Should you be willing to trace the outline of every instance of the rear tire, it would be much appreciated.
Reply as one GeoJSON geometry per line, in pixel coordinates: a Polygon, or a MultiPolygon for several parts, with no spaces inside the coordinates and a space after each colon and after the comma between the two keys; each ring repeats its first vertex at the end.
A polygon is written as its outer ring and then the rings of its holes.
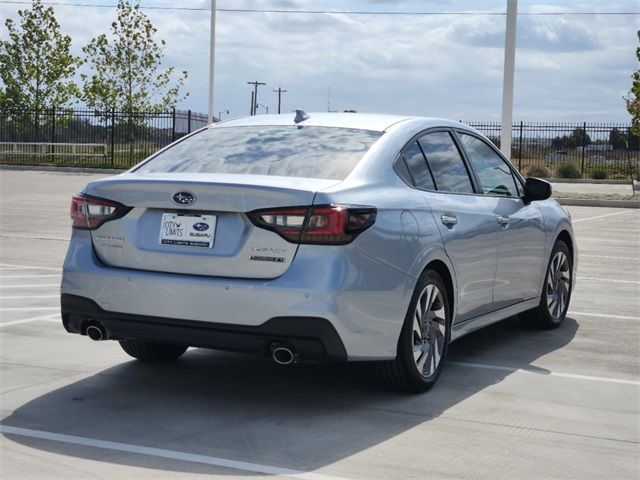
{"type": "Polygon", "coordinates": [[[128,340],[119,340],[120,345],[125,352],[131,356],[143,362],[156,363],[170,362],[174,361],[187,351],[188,346],[168,344],[162,344],[149,342],[138,340],[128,340]]]}
{"type": "Polygon", "coordinates": [[[565,318],[569,305],[572,291],[573,277],[573,263],[571,253],[567,245],[562,240],[557,240],[554,245],[545,275],[544,283],[538,307],[521,314],[522,319],[529,325],[538,329],[551,329],[559,327],[565,318]]]}
{"type": "Polygon", "coordinates": [[[419,278],[408,309],[398,343],[397,356],[393,361],[380,362],[377,366],[380,379],[384,386],[390,389],[406,392],[418,393],[427,391],[434,385],[442,370],[450,339],[451,323],[451,315],[446,287],[442,279],[435,271],[426,270],[419,278]]]}

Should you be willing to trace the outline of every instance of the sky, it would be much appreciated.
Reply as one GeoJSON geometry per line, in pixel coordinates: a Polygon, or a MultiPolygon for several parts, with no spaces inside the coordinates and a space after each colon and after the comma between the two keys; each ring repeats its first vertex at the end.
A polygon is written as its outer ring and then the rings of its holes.
{"type": "MultiPolygon", "coordinates": [[[[216,31],[215,112],[230,110],[223,118],[249,115],[251,88],[246,82],[256,80],[268,84],[259,88],[259,113],[277,112],[277,87],[284,88],[282,112],[301,108],[308,112],[353,109],[357,111],[443,117],[471,121],[496,121],[500,119],[502,86],[506,0],[457,0],[445,1],[403,0],[218,0],[216,31]],[[391,14],[234,12],[229,9],[395,12],[391,14]]],[[[514,111],[514,121],[629,122],[623,98],[631,87],[631,73],[640,67],[636,54],[640,24],[640,0],[613,1],[518,1],[514,111]]],[[[190,72],[185,87],[191,95],[178,108],[207,113],[209,55],[209,0],[144,0],[142,7],[158,29],[157,38],[166,40],[164,64],[190,72]],[[187,7],[201,10],[164,10],[149,8],[154,7],[187,7]]],[[[63,32],[72,37],[72,49],[77,55],[92,37],[107,31],[115,16],[115,7],[55,5],[55,11],[63,32]]],[[[17,17],[17,10],[26,6],[0,1],[0,19],[17,17]]],[[[62,4],[115,5],[116,0],[55,0],[62,4]]],[[[6,27],[1,25],[0,38],[7,39],[6,27]]]]}

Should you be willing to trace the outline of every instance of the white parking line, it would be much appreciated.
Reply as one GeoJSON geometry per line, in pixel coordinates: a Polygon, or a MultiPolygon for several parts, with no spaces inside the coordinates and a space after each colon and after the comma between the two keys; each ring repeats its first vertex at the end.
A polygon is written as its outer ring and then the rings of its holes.
{"type": "Polygon", "coordinates": [[[596,281],[610,283],[633,284],[640,284],[640,281],[627,280],[613,279],[602,278],[590,277],[575,277],[579,280],[585,281],[596,281]]]}
{"type": "Polygon", "coordinates": [[[5,300],[26,299],[34,299],[55,298],[60,298],[59,294],[55,295],[18,295],[4,296],[0,296],[0,300],[5,300]]]}
{"type": "Polygon", "coordinates": [[[446,363],[466,367],[505,371],[513,373],[522,373],[552,376],[583,380],[594,381],[640,386],[640,381],[634,380],[594,376],[556,372],[545,370],[540,370],[521,368],[516,368],[498,365],[476,363],[455,361],[449,361],[446,363]]]}
{"type": "Polygon", "coordinates": [[[347,480],[342,477],[338,477],[301,471],[280,467],[252,463],[216,457],[202,455],[125,443],[108,441],[92,438],[61,434],[51,432],[21,428],[4,425],[0,425],[0,432],[6,435],[13,435],[32,438],[42,439],[50,441],[114,451],[130,453],[194,463],[203,464],[249,472],[307,480],[347,480]]]}
{"type": "Polygon", "coordinates": [[[0,238],[8,238],[25,239],[44,240],[67,241],[71,240],[68,238],[55,237],[37,236],[22,235],[8,234],[0,234],[0,238]]]}
{"type": "Polygon", "coordinates": [[[49,310],[58,310],[61,308],[58,306],[54,307],[4,307],[0,307],[0,311],[28,311],[49,310]]]}
{"type": "Polygon", "coordinates": [[[60,286],[59,282],[55,284],[35,284],[13,285],[0,285],[0,288],[29,288],[50,287],[60,287],[60,286]]]}
{"type": "Polygon", "coordinates": [[[13,279],[34,278],[60,277],[60,274],[36,274],[32,275],[0,275],[0,279],[13,279]]]}
{"type": "Polygon", "coordinates": [[[620,315],[604,314],[588,312],[573,311],[569,311],[568,314],[571,315],[594,316],[592,317],[609,318],[627,320],[636,320],[640,321],[640,317],[624,316],[620,315]]]}
{"type": "Polygon", "coordinates": [[[602,218],[619,215],[631,212],[635,210],[626,210],[621,212],[617,212],[600,215],[596,216],[578,219],[572,221],[572,223],[576,223],[578,222],[597,219],[602,218]]]}
{"type": "Polygon", "coordinates": [[[0,263],[0,267],[5,268],[26,269],[48,270],[62,271],[62,268],[52,267],[35,266],[29,265],[22,265],[14,264],[0,263]]]}
{"type": "Polygon", "coordinates": [[[578,237],[579,245],[588,241],[591,242],[600,242],[598,243],[606,242],[607,244],[611,244],[628,245],[635,246],[640,243],[640,239],[635,240],[635,239],[628,240],[624,240],[610,239],[610,235],[605,235],[606,238],[602,238],[592,237],[584,235],[579,235],[578,233],[578,237]]]}
{"type": "Polygon", "coordinates": [[[633,257],[615,256],[593,255],[580,253],[579,256],[581,258],[587,257],[588,258],[595,258],[612,259],[627,260],[631,260],[640,261],[640,257],[633,257]]]}
{"type": "Polygon", "coordinates": [[[60,321],[60,316],[59,312],[54,314],[51,314],[35,317],[6,322],[0,322],[0,328],[29,323],[37,321],[58,322],[60,321]]]}

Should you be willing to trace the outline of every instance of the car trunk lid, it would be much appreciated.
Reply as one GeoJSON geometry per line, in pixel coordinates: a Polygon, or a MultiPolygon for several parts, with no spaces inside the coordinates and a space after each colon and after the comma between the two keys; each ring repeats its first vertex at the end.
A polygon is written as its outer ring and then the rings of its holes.
{"type": "Polygon", "coordinates": [[[297,250],[297,244],[289,242],[274,232],[254,226],[246,216],[247,212],[265,208],[312,205],[316,191],[335,185],[340,181],[274,176],[190,173],[130,173],[90,183],[85,190],[85,194],[115,201],[132,208],[125,216],[105,223],[92,232],[93,245],[100,260],[110,266],[168,273],[247,278],[274,278],[283,274],[291,263],[297,250]]]}

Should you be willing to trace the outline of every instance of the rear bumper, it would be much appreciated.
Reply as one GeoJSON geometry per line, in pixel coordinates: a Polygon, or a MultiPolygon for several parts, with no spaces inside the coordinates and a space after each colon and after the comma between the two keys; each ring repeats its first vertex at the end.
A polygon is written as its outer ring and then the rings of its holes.
{"type": "Polygon", "coordinates": [[[91,324],[101,324],[106,334],[106,339],[118,340],[127,339],[134,339],[160,343],[166,343],[268,355],[273,344],[284,344],[294,347],[300,361],[346,360],[347,356],[344,346],[335,329],[327,319],[313,317],[278,317],[270,319],[261,325],[253,327],[138,315],[125,314],[107,311],[101,308],[92,300],[75,295],[63,294],[61,298],[62,321],[65,328],[69,333],[85,334],[87,326],[91,324]]]}
{"type": "MultiPolygon", "coordinates": [[[[198,331],[208,340],[198,343],[198,335],[182,338],[180,343],[221,349],[263,352],[265,338],[270,340],[274,331],[283,338],[318,340],[322,347],[304,347],[311,352],[324,351],[326,356],[351,360],[381,360],[395,358],[398,338],[415,283],[414,278],[361,253],[353,245],[339,246],[301,245],[294,260],[284,274],[274,279],[247,279],[175,274],[109,267],[95,256],[89,231],[74,230],[63,269],[61,293],[90,300],[94,305],[83,307],[85,316],[100,315],[119,335],[133,338],[133,331],[138,332],[136,338],[160,341],[168,336],[198,331]],[[343,348],[334,348],[333,333],[327,335],[327,327],[320,324],[330,326],[343,348]],[[116,331],[126,324],[127,331],[116,331]],[[154,330],[165,330],[157,335],[154,330]]],[[[63,316],[73,312],[74,303],[63,305],[63,316]]],[[[79,327],[66,320],[69,331],[79,327]]]]}

